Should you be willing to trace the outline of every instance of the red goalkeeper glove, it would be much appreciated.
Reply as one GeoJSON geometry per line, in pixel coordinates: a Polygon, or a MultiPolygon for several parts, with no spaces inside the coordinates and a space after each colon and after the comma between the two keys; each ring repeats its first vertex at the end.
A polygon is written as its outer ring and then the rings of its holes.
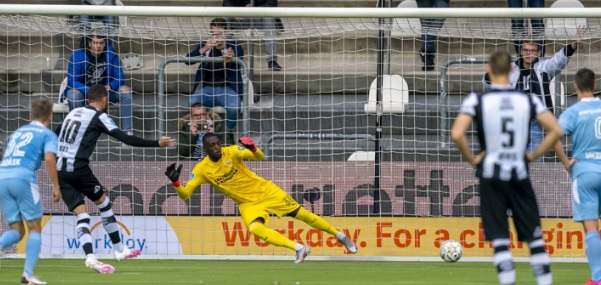
{"type": "Polygon", "coordinates": [[[178,166],[176,170],[176,164],[175,162],[171,164],[166,168],[166,170],[165,175],[170,179],[175,187],[179,187],[181,184],[179,180],[179,176],[183,165],[180,164],[179,167],[178,166]]]}
{"type": "Polygon", "coordinates": [[[241,137],[239,140],[240,143],[245,147],[253,152],[253,153],[257,151],[257,147],[255,145],[253,140],[249,137],[241,137]]]}

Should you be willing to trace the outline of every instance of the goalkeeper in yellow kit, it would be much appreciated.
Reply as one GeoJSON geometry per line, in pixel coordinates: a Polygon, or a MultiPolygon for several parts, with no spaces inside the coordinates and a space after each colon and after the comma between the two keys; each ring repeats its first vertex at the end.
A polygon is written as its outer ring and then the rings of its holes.
{"type": "Polygon", "coordinates": [[[206,133],[202,140],[207,156],[195,166],[186,185],[181,184],[179,177],[183,164],[176,168],[175,162],[168,166],[165,173],[173,183],[178,195],[186,201],[200,184],[207,182],[237,203],[244,223],[252,234],[273,245],[286,247],[296,251],[296,258],[295,263],[302,263],[311,250],[306,246],[293,241],[276,231],[266,227],[269,220],[269,212],[276,214],[278,217],[289,216],[302,221],[315,228],[334,235],[346,248],[349,253],[357,253],[358,249],[353,241],[341,232],[337,230],[321,217],[308,211],[273,182],[266,180],[247,168],[243,159],[261,161],[264,156],[263,152],[255,146],[253,140],[248,137],[242,137],[239,141],[244,147],[235,146],[222,147],[219,137],[213,133],[206,133]]]}

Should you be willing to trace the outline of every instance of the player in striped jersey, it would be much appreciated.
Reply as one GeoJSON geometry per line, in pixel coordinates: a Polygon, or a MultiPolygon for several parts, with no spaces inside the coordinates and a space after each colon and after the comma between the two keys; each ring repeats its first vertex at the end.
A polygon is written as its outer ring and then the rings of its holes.
{"type": "Polygon", "coordinates": [[[115,258],[119,261],[136,257],[140,254],[140,250],[131,250],[122,244],[118,225],[112,207],[112,203],[104,192],[104,188],[100,183],[90,168],[90,157],[93,153],[100,135],[104,133],[128,145],[140,147],[164,147],[175,146],[175,140],[165,136],[157,140],[148,140],[131,135],[119,129],[110,117],[105,112],[108,102],[108,92],[102,84],[93,84],[88,91],[88,106],[73,109],[65,118],[57,132],[58,140],[57,166],[62,198],[69,210],[75,215],[77,220],[76,231],[86,257],[85,265],[95,271],[104,274],[114,273],[115,268],[111,265],[99,261],[93,251],[92,240],[90,233],[90,218],[85,203],[84,196],[93,202],[100,212],[103,227],[111,240],[115,258]]]}
{"type": "Polygon", "coordinates": [[[492,83],[492,90],[481,94],[471,93],[464,101],[452,129],[452,138],[465,159],[477,168],[476,174],[480,179],[481,213],[485,239],[492,242],[494,249],[493,261],[497,269],[500,284],[515,284],[515,269],[512,256],[509,250],[510,242],[507,210],[512,212],[519,240],[527,243],[530,249],[530,263],[538,285],[552,284],[549,256],[545,250],[537,202],[529,177],[528,163],[535,160],[556,143],[562,134],[561,129],[555,118],[536,95],[524,93],[513,89],[510,84],[508,74],[511,69],[511,56],[506,52],[497,51],[491,55],[487,67],[492,83]],[[527,153],[527,148],[530,129],[530,122],[535,119],[547,130],[547,135],[533,153],[527,153]],[[473,120],[477,121],[477,134],[481,149],[477,155],[473,154],[468,145],[466,133],[473,120]]]}

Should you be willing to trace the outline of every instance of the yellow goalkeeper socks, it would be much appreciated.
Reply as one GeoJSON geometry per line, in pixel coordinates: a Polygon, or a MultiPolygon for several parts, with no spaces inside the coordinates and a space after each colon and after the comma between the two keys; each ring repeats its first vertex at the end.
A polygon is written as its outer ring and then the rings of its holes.
{"type": "Polygon", "coordinates": [[[324,231],[332,235],[337,235],[338,232],[335,228],[331,226],[331,224],[321,217],[313,213],[308,211],[302,207],[300,207],[296,216],[295,219],[301,220],[314,228],[324,231]]]}
{"type": "Polygon", "coordinates": [[[248,227],[251,233],[256,236],[269,243],[273,245],[286,247],[294,250],[297,243],[287,238],[278,232],[272,229],[265,227],[264,223],[258,222],[252,222],[248,227]]]}

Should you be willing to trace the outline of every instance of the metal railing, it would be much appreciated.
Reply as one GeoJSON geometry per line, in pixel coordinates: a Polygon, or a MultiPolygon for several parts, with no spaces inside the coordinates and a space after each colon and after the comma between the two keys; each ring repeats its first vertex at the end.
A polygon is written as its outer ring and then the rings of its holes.
{"type": "MultiPolygon", "coordinates": [[[[226,58],[220,57],[167,57],[159,64],[158,71],[158,86],[157,90],[158,102],[158,129],[159,135],[164,135],[167,129],[166,110],[166,102],[167,98],[166,91],[165,69],[168,64],[173,63],[185,63],[221,62],[225,63],[226,58]]],[[[237,63],[243,72],[242,71],[243,90],[242,111],[243,119],[242,117],[243,134],[247,135],[250,128],[250,122],[249,117],[250,113],[249,108],[248,84],[251,84],[248,78],[249,72],[248,66],[242,59],[235,57],[230,58],[231,62],[237,63]]]]}
{"type": "Polygon", "coordinates": [[[440,111],[439,115],[440,121],[440,144],[442,148],[447,148],[449,143],[448,139],[450,130],[448,125],[449,115],[449,104],[447,99],[448,81],[448,70],[451,65],[464,63],[469,64],[484,64],[488,62],[488,59],[486,58],[462,57],[464,58],[457,58],[451,59],[447,61],[441,66],[440,77],[440,85],[441,91],[438,104],[440,107],[440,111]]]}

